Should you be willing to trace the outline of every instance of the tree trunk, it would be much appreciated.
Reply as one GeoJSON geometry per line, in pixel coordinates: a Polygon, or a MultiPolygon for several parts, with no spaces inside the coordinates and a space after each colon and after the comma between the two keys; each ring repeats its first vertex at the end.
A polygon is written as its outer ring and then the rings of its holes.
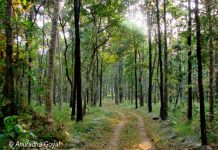
{"type": "Polygon", "coordinates": [[[165,115],[165,119],[167,119],[168,115],[167,111],[168,107],[168,53],[167,38],[167,29],[166,14],[167,0],[164,0],[164,70],[165,68],[164,73],[164,103],[163,101],[164,106],[163,110],[165,114],[163,115],[165,115]]]}
{"type": "Polygon", "coordinates": [[[3,96],[4,94],[4,101],[6,105],[5,107],[7,108],[7,112],[3,112],[6,116],[8,115],[12,115],[17,114],[17,106],[15,98],[14,79],[13,60],[13,34],[12,19],[13,15],[12,0],[7,0],[6,7],[6,16],[5,23],[6,49],[6,55],[5,59],[6,65],[6,69],[5,78],[3,96]]]}
{"type": "Polygon", "coordinates": [[[199,13],[198,4],[199,4],[198,0],[195,0],[195,11],[196,29],[196,38],[197,42],[196,49],[197,53],[198,69],[198,86],[199,90],[200,108],[200,115],[201,133],[201,137],[202,145],[207,145],[206,125],[205,116],[204,96],[204,93],[202,77],[202,65],[201,42],[201,31],[200,24],[199,13]]]}
{"type": "Polygon", "coordinates": [[[79,25],[80,19],[80,12],[81,0],[74,0],[74,13],[75,31],[75,62],[74,75],[74,79],[76,94],[77,110],[77,114],[76,121],[78,122],[83,120],[82,108],[82,104],[81,87],[81,62],[80,45],[80,29],[79,25]]]}
{"type": "Polygon", "coordinates": [[[207,4],[207,11],[209,27],[209,58],[210,62],[209,69],[209,106],[210,120],[211,122],[214,118],[214,102],[213,83],[214,77],[213,79],[214,73],[214,58],[213,43],[212,34],[213,30],[212,26],[211,13],[212,10],[211,5],[211,0],[208,0],[206,4],[207,4]]]}
{"type": "Polygon", "coordinates": [[[114,88],[115,100],[115,104],[119,104],[119,94],[118,89],[119,91],[118,86],[118,77],[117,76],[119,75],[115,74],[115,79],[114,88]]]}
{"type": "Polygon", "coordinates": [[[140,100],[140,107],[143,107],[144,105],[144,98],[143,91],[142,80],[143,72],[141,64],[143,63],[143,57],[142,59],[143,55],[144,54],[141,55],[139,51],[139,59],[140,63],[139,70],[139,80],[138,78],[139,83],[139,87],[140,97],[139,96],[140,100]]]}
{"type": "Polygon", "coordinates": [[[96,53],[96,83],[95,98],[95,107],[96,105],[99,100],[99,53],[97,48],[96,53]]]}
{"type": "Polygon", "coordinates": [[[30,47],[32,42],[31,43],[32,39],[32,34],[33,22],[32,24],[33,16],[33,11],[31,8],[30,13],[30,15],[28,20],[31,24],[32,25],[28,28],[30,29],[27,29],[26,38],[27,44],[26,42],[26,47],[28,51],[28,57],[29,57],[28,61],[29,65],[28,69],[29,73],[28,78],[28,102],[29,106],[31,104],[32,90],[32,82],[30,73],[31,73],[32,58],[31,53],[32,49],[31,51],[32,48],[30,47]]]}
{"type": "Polygon", "coordinates": [[[122,84],[123,73],[122,62],[121,60],[118,65],[118,69],[119,75],[118,74],[119,78],[118,81],[119,95],[119,102],[122,103],[123,99],[123,84],[122,86],[123,82],[122,84]]]}
{"type": "Polygon", "coordinates": [[[86,72],[86,102],[88,105],[89,101],[89,76],[88,67],[87,65],[86,72]]]}
{"type": "Polygon", "coordinates": [[[148,36],[149,52],[149,80],[148,95],[148,112],[152,112],[152,52],[151,37],[151,22],[150,11],[148,11],[147,14],[147,20],[148,32],[148,36]]]}
{"type": "Polygon", "coordinates": [[[76,108],[76,94],[75,85],[72,84],[71,87],[71,98],[70,102],[71,112],[71,120],[75,120],[76,108]]]}
{"type": "Polygon", "coordinates": [[[60,92],[59,107],[60,111],[62,107],[63,95],[63,91],[62,93],[63,89],[62,91],[63,81],[63,75],[62,64],[61,53],[60,40],[60,36],[58,33],[58,52],[59,58],[58,56],[59,61],[60,71],[60,82],[59,80],[60,86],[60,92]]]}
{"type": "Polygon", "coordinates": [[[134,69],[136,70],[134,70],[135,76],[135,104],[136,110],[138,107],[138,98],[137,100],[138,96],[138,95],[137,91],[138,93],[137,86],[138,86],[137,83],[137,50],[134,45],[134,51],[135,57],[134,58],[135,64],[133,65],[135,65],[134,69]]]}
{"type": "Polygon", "coordinates": [[[216,98],[218,98],[218,52],[216,52],[215,55],[215,67],[216,81],[216,98]]]}
{"type": "Polygon", "coordinates": [[[57,33],[58,27],[59,9],[59,0],[54,0],[54,6],[52,22],[51,39],[51,41],[49,51],[49,63],[48,70],[47,83],[47,87],[46,104],[46,114],[48,121],[51,120],[52,120],[52,101],[53,103],[52,96],[52,92],[54,76],[55,55],[55,51],[57,43],[57,33]]]}
{"type": "Polygon", "coordinates": [[[187,39],[188,49],[188,109],[187,118],[190,120],[192,120],[192,55],[191,40],[191,35],[192,25],[191,10],[191,4],[190,0],[188,0],[188,20],[189,18],[188,23],[188,35],[187,39]]]}
{"type": "Polygon", "coordinates": [[[92,70],[92,75],[91,88],[91,105],[94,106],[95,106],[95,93],[94,95],[95,92],[94,87],[95,79],[95,75],[94,68],[95,70],[94,66],[94,64],[92,70]]]}
{"type": "Polygon", "coordinates": [[[57,82],[56,78],[56,74],[54,74],[54,79],[53,83],[54,81],[53,88],[53,102],[56,107],[56,83],[57,85],[56,80],[57,82]]]}
{"type": "Polygon", "coordinates": [[[101,61],[100,72],[100,101],[99,106],[102,107],[102,88],[104,87],[102,87],[103,73],[103,67],[102,69],[103,65],[103,61],[101,61]]]}
{"type": "Polygon", "coordinates": [[[160,110],[160,116],[162,120],[166,120],[167,118],[166,106],[164,105],[165,103],[163,92],[163,75],[162,60],[162,55],[161,40],[160,25],[159,9],[159,0],[156,0],[156,7],[157,11],[156,16],[157,16],[158,32],[158,43],[159,53],[159,57],[160,73],[160,99],[161,103],[160,110]]]}

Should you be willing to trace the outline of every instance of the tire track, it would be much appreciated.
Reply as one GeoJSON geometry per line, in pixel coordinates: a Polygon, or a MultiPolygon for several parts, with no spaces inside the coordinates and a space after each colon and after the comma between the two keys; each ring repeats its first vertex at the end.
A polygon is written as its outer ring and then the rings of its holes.
{"type": "Polygon", "coordinates": [[[113,134],[109,143],[106,147],[105,149],[108,150],[118,150],[119,140],[120,142],[120,136],[122,129],[127,121],[127,119],[125,115],[123,113],[119,112],[118,112],[121,117],[121,119],[119,123],[115,128],[113,132],[113,134]]]}
{"type": "Polygon", "coordinates": [[[142,117],[139,115],[135,113],[132,113],[132,115],[134,115],[138,120],[138,127],[140,139],[141,140],[139,146],[138,144],[137,149],[142,150],[155,150],[154,146],[152,146],[152,144],[150,140],[146,134],[145,128],[144,121],[143,117],[142,117]]]}

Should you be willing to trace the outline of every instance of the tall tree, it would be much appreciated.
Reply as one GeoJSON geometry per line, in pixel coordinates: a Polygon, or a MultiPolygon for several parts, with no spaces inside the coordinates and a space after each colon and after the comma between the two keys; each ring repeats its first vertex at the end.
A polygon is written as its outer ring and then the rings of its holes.
{"type": "Polygon", "coordinates": [[[58,57],[60,68],[60,92],[59,107],[60,111],[61,110],[63,98],[63,93],[62,95],[63,91],[62,93],[63,89],[62,91],[63,81],[63,76],[62,61],[61,49],[60,44],[60,36],[58,33],[58,53],[59,57],[58,57]]]}
{"type": "Polygon", "coordinates": [[[136,110],[138,107],[138,92],[137,87],[138,89],[137,78],[137,48],[135,46],[135,40],[134,36],[136,35],[133,35],[133,40],[134,44],[133,42],[134,52],[134,67],[135,81],[135,104],[136,110]]]}
{"type": "Polygon", "coordinates": [[[74,76],[74,83],[76,94],[75,96],[74,94],[74,99],[76,99],[77,105],[77,113],[76,122],[81,121],[83,120],[82,107],[81,84],[81,63],[80,40],[80,29],[79,25],[80,21],[80,12],[81,0],[74,0],[74,13],[75,31],[75,59],[74,76]]]}
{"type": "Polygon", "coordinates": [[[49,122],[52,118],[52,113],[53,93],[53,86],[55,67],[55,51],[57,44],[58,28],[59,10],[59,0],[54,0],[54,7],[52,19],[52,23],[51,38],[49,52],[49,63],[48,70],[47,83],[47,87],[46,104],[46,115],[49,122]]]}
{"type": "Polygon", "coordinates": [[[191,35],[192,25],[191,10],[191,4],[190,0],[188,0],[188,35],[187,39],[188,51],[188,110],[187,117],[190,121],[192,118],[192,56],[191,41],[191,35]]]}
{"type": "Polygon", "coordinates": [[[160,109],[160,116],[162,120],[166,120],[167,118],[166,109],[164,104],[163,85],[163,72],[162,59],[162,55],[161,40],[160,22],[159,9],[159,0],[156,0],[156,10],[157,10],[156,14],[157,18],[158,34],[158,41],[159,55],[159,59],[160,75],[160,100],[161,104],[160,109]]]}
{"type": "Polygon", "coordinates": [[[17,106],[15,98],[14,79],[13,60],[13,34],[12,19],[13,15],[12,0],[7,0],[6,7],[5,25],[6,43],[6,58],[5,56],[6,68],[5,78],[4,89],[3,94],[5,99],[5,103],[8,107],[8,115],[16,114],[17,112],[17,106]]]}
{"type": "Polygon", "coordinates": [[[166,14],[167,0],[164,0],[164,103],[163,101],[164,105],[164,113],[166,114],[164,114],[167,119],[168,113],[167,115],[168,103],[168,52],[167,37],[167,29],[166,14]]]}
{"type": "Polygon", "coordinates": [[[148,112],[152,112],[152,52],[151,37],[151,19],[150,12],[148,9],[147,14],[147,20],[148,32],[148,36],[149,52],[149,80],[148,95],[148,112]]]}
{"type": "Polygon", "coordinates": [[[208,0],[206,1],[207,9],[208,22],[209,30],[209,44],[208,49],[209,47],[209,58],[210,62],[209,67],[209,108],[210,116],[210,120],[213,120],[214,116],[214,98],[213,93],[214,95],[213,90],[214,70],[214,60],[213,43],[212,34],[213,30],[212,25],[212,20],[211,16],[212,8],[212,0],[208,0]]]}
{"type": "Polygon", "coordinates": [[[200,108],[200,115],[201,133],[201,137],[202,145],[207,145],[206,125],[205,116],[204,96],[203,82],[202,79],[202,62],[201,41],[201,27],[199,15],[199,8],[198,10],[199,1],[197,0],[195,0],[195,12],[196,30],[196,50],[197,54],[198,68],[198,86],[199,90],[200,108]]]}
{"type": "Polygon", "coordinates": [[[102,88],[103,76],[103,60],[101,60],[100,65],[101,63],[100,68],[100,98],[99,107],[102,107],[102,94],[103,86],[102,88]]]}

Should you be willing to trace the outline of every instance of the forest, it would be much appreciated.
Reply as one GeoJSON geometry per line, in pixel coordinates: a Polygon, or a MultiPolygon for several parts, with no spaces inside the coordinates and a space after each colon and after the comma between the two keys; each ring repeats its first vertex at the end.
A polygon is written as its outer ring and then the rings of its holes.
{"type": "Polygon", "coordinates": [[[218,0],[212,0],[0,0],[0,149],[5,150],[16,149],[52,149],[111,150],[218,150],[218,0]]]}

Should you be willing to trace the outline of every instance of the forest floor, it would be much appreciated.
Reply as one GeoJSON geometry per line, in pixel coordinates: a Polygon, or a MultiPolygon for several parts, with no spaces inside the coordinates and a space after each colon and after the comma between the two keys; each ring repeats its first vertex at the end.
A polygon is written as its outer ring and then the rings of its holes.
{"type": "Polygon", "coordinates": [[[117,106],[111,101],[105,101],[103,108],[98,108],[94,111],[87,115],[84,119],[84,123],[87,126],[79,127],[80,129],[75,132],[75,129],[71,130],[72,136],[73,138],[66,144],[65,149],[83,149],[88,150],[97,149],[114,150],[123,149],[146,150],[150,150],[155,149],[151,141],[146,134],[145,123],[144,117],[143,117],[137,112],[133,109],[117,106]],[[96,110],[102,113],[103,114],[95,114],[96,110]],[[95,119],[90,120],[92,115],[95,115],[95,119]],[[91,127],[97,121],[95,127],[91,127]]]}
{"type": "MultiPolygon", "coordinates": [[[[170,121],[164,121],[153,119],[158,118],[158,114],[154,112],[149,114],[148,114],[143,106],[136,110],[133,105],[130,105],[128,101],[123,104],[117,105],[116,106],[112,100],[108,100],[103,103],[103,107],[88,108],[87,114],[84,118],[84,121],[76,124],[71,121],[68,125],[68,131],[71,137],[69,141],[65,145],[64,149],[71,149],[94,150],[150,150],[154,149],[169,150],[178,150],[191,149],[193,150],[202,149],[200,142],[199,134],[189,129],[189,125],[185,122],[175,125],[170,121]],[[177,126],[179,126],[179,130],[177,133],[177,126]]],[[[203,148],[204,149],[211,149],[211,146],[203,148]]],[[[217,147],[215,144],[215,150],[217,147]]]]}

